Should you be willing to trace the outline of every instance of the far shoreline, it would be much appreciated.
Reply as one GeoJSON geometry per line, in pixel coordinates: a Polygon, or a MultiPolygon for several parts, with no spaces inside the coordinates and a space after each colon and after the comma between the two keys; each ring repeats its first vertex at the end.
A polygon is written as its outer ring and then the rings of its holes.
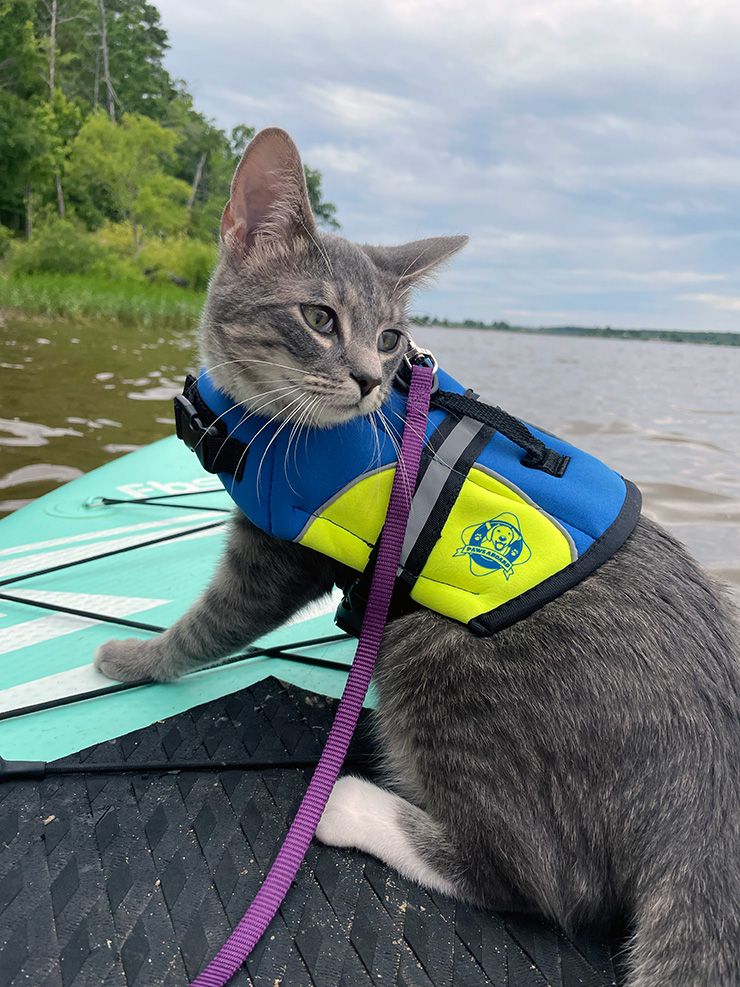
{"type": "Polygon", "coordinates": [[[420,319],[412,317],[411,324],[422,328],[463,329],[487,332],[503,332],[512,334],[614,339],[728,346],[740,346],[740,332],[699,330],[625,329],[610,327],[558,326],[548,327],[530,327],[516,326],[501,322],[487,324],[470,320],[455,322],[450,320],[420,319]]]}

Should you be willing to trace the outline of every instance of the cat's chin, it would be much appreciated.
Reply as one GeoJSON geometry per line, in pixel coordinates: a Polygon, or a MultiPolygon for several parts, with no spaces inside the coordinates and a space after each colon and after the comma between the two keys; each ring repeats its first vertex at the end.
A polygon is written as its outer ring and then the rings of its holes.
{"type": "Polygon", "coordinates": [[[321,415],[314,422],[315,427],[324,428],[340,425],[358,418],[369,417],[380,409],[383,404],[383,398],[371,395],[354,404],[340,405],[325,405],[321,410],[321,415]]]}
{"type": "Polygon", "coordinates": [[[314,427],[321,428],[328,428],[343,424],[358,418],[367,417],[376,411],[381,405],[374,401],[363,401],[357,404],[341,407],[327,407],[322,409],[321,416],[313,422],[314,427]]]}

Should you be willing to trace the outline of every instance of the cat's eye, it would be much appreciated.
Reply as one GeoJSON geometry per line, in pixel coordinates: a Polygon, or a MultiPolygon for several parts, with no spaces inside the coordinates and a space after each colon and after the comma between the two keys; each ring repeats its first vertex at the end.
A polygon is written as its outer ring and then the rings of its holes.
{"type": "Polygon", "coordinates": [[[309,305],[300,305],[302,314],[309,327],[320,333],[329,334],[335,331],[334,319],[334,315],[331,310],[321,306],[309,305]]]}
{"type": "Polygon", "coordinates": [[[380,336],[378,342],[378,349],[380,352],[389,353],[396,349],[400,339],[401,335],[398,331],[389,329],[384,331],[380,336]]]}

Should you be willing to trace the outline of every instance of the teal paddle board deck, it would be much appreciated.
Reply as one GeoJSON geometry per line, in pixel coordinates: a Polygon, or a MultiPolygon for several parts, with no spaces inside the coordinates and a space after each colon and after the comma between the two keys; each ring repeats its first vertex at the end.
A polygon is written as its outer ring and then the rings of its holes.
{"type": "MultiPolygon", "coordinates": [[[[15,709],[114,686],[91,666],[95,647],[112,637],[152,637],[152,632],[88,617],[42,609],[34,603],[80,610],[164,627],[175,621],[195,600],[210,579],[223,546],[230,502],[217,480],[202,472],[194,456],[173,436],[131,454],[70,483],[5,519],[0,525],[0,717],[15,709]],[[106,498],[130,503],[105,503],[106,498]]],[[[32,737],[18,717],[0,720],[0,750],[6,758],[54,759],[234,691],[270,675],[331,696],[339,696],[345,677],[342,671],[273,657],[258,657],[188,676],[175,683],[148,687],[36,713],[32,737]]],[[[335,602],[330,600],[255,644],[256,650],[327,636],[341,637],[332,620],[335,602]]],[[[347,666],[354,650],[351,642],[344,640],[307,648],[304,654],[347,666]]]]}
{"type": "MultiPolygon", "coordinates": [[[[47,778],[0,781],[0,987],[186,984],[202,968],[243,913],[272,861],[326,735],[355,647],[332,623],[336,600],[327,599],[220,667],[196,672],[174,683],[119,687],[92,668],[95,647],[112,637],[149,636],[176,620],[207,585],[223,546],[230,507],[229,497],[174,437],[127,455],[49,494],[0,522],[0,755],[8,761],[50,762],[47,778]]],[[[259,947],[233,982],[238,985],[461,985],[603,987],[620,983],[616,943],[572,938],[529,917],[485,913],[427,893],[363,854],[313,845],[286,902],[259,947]]],[[[351,754],[357,769],[372,775],[375,753],[366,714],[351,754]]]]}

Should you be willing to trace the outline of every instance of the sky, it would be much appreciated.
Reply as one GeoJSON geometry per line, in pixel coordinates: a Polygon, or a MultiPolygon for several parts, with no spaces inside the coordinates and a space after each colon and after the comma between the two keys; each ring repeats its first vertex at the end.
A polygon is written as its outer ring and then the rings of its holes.
{"type": "Polygon", "coordinates": [[[322,170],[326,198],[336,203],[343,236],[362,242],[392,243],[448,233],[468,233],[472,241],[416,300],[415,311],[451,318],[502,319],[521,325],[581,324],[629,327],[740,330],[740,9],[737,0],[423,0],[156,0],[170,38],[169,71],[186,80],[199,108],[223,127],[279,125],[291,133],[307,163],[322,170]]]}

